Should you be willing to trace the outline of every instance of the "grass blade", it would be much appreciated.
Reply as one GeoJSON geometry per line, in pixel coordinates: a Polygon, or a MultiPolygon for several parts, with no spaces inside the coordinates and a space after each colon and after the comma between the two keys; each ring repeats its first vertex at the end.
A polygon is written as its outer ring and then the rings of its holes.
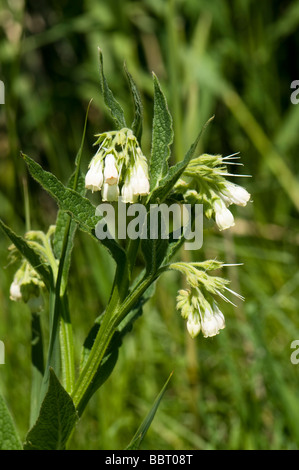
{"type": "Polygon", "coordinates": [[[153,420],[157,410],[163,397],[166,390],[168,384],[173,374],[172,371],[168,378],[156,399],[154,402],[152,407],[146,417],[143,421],[135,434],[133,438],[125,450],[138,450],[153,420]]]}

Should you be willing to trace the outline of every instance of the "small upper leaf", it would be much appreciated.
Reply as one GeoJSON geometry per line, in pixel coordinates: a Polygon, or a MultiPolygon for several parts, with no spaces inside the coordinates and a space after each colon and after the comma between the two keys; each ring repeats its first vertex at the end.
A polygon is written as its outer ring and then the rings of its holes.
{"type": "Polygon", "coordinates": [[[211,121],[213,120],[214,116],[206,122],[198,134],[194,142],[190,147],[183,160],[174,165],[170,167],[168,172],[160,182],[159,187],[153,190],[150,198],[150,202],[160,201],[159,202],[164,201],[186,168],[189,162],[194,155],[199,141],[203,133],[211,121]]]}
{"type": "Polygon", "coordinates": [[[108,85],[107,81],[104,74],[103,61],[103,57],[102,52],[99,48],[100,75],[101,88],[105,103],[109,109],[117,127],[119,129],[127,127],[123,109],[114,97],[114,96],[108,85]]]}
{"type": "Polygon", "coordinates": [[[124,68],[127,76],[134,103],[134,119],[132,125],[132,130],[134,134],[139,142],[140,144],[142,134],[143,118],[143,108],[141,99],[139,91],[131,75],[125,66],[124,68]]]}
{"type": "Polygon", "coordinates": [[[154,85],[154,116],[153,120],[152,143],[150,168],[151,186],[151,191],[158,186],[162,178],[166,176],[168,169],[168,160],[170,156],[170,146],[173,140],[173,135],[172,118],[167,105],[166,99],[162,91],[157,77],[153,73],[154,85]]]}

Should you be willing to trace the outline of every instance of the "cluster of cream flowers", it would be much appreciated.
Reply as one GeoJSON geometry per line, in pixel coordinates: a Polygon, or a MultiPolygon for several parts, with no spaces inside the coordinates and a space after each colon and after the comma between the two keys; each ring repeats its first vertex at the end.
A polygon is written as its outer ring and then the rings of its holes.
{"type": "MultiPolygon", "coordinates": [[[[24,258],[13,244],[9,248],[9,257],[11,263],[19,262],[19,266],[14,276],[13,281],[10,286],[10,300],[17,302],[23,302],[28,305],[32,312],[38,312],[43,308],[44,304],[43,293],[46,287],[45,284],[37,271],[32,266],[27,259],[24,258]]],[[[58,267],[58,262],[54,255],[52,247],[52,238],[55,232],[55,226],[51,225],[46,233],[39,231],[31,230],[25,233],[24,237],[29,245],[37,252],[38,252],[43,263],[51,266],[54,276],[56,276],[58,267]]]]}
{"type": "Polygon", "coordinates": [[[150,187],[148,173],[148,167],[146,158],[143,154],[136,138],[130,129],[124,128],[119,131],[106,132],[98,135],[98,139],[95,144],[99,145],[98,150],[90,162],[88,171],[85,177],[85,187],[93,192],[101,191],[102,201],[117,201],[120,195],[124,203],[132,203],[136,202],[139,196],[143,196],[149,194],[150,187]]]}
{"type": "Polygon", "coordinates": [[[251,196],[247,190],[241,186],[228,181],[225,177],[232,176],[245,176],[232,174],[227,171],[227,165],[241,165],[233,160],[239,157],[232,155],[225,157],[214,155],[204,154],[191,160],[176,186],[176,190],[181,191],[188,202],[198,203],[202,203],[205,209],[205,213],[208,218],[214,217],[216,224],[220,231],[230,228],[235,224],[234,217],[228,207],[233,204],[240,206],[245,206],[249,201],[251,196]]]}
{"type": "Polygon", "coordinates": [[[42,308],[43,304],[43,299],[41,293],[45,286],[43,282],[40,278],[36,272],[28,262],[24,260],[19,269],[15,273],[13,281],[10,286],[10,299],[13,301],[20,302],[22,301],[28,304],[33,311],[38,311],[42,308]]]}
{"type": "Polygon", "coordinates": [[[181,311],[182,317],[187,320],[186,325],[188,332],[192,338],[196,337],[201,330],[204,337],[211,337],[217,335],[221,330],[225,328],[225,319],[223,314],[220,310],[213,296],[217,296],[228,302],[233,303],[223,293],[227,291],[243,300],[244,298],[227,287],[228,281],[219,277],[209,275],[207,271],[222,268],[223,264],[214,260],[209,260],[204,262],[195,262],[189,263],[177,262],[169,265],[169,269],[177,270],[184,275],[189,286],[189,289],[183,290],[179,290],[177,297],[177,309],[181,311]]]}
{"type": "Polygon", "coordinates": [[[217,335],[220,331],[220,330],[225,328],[225,319],[223,314],[215,301],[211,304],[204,298],[198,289],[194,290],[179,290],[177,298],[177,309],[180,309],[182,317],[187,320],[186,325],[188,332],[192,338],[196,337],[201,330],[204,337],[211,337],[217,335]]]}

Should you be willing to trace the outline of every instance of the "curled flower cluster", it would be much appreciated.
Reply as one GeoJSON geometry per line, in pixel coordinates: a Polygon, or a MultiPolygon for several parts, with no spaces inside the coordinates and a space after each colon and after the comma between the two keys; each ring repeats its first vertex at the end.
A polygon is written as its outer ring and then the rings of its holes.
{"type": "Polygon", "coordinates": [[[120,195],[123,202],[128,203],[136,202],[139,196],[148,195],[150,189],[148,173],[148,167],[146,158],[143,154],[136,138],[130,129],[123,128],[119,131],[114,131],[105,133],[98,135],[98,139],[95,144],[99,145],[98,150],[90,162],[88,171],[85,178],[85,187],[93,192],[101,191],[102,201],[117,201],[120,195]]]}
{"type": "Polygon", "coordinates": [[[246,206],[251,196],[247,190],[241,186],[233,183],[226,179],[227,176],[244,176],[242,175],[233,175],[227,172],[227,164],[240,165],[233,160],[238,157],[232,155],[224,158],[218,155],[212,155],[204,154],[192,160],[191,160],[181,178],[176,185],[176,189],[183,193],[185,199],[189,202],[198,203],[202,203],[205,209],[205,213],[208,218],[214,217],[216,224],[221,231],[230,228],[235,224],[233,213],[227,208],[233,204],[241,206],[246,206]]]}
{"type": "Polygon", "coordinates": [[[186,280],[191,289],[179,290],[177,298],[177,309],[181,311],[182,317],[187,320],[186,326],[189,333],[192,338],[198,335],[201,330],[204,337],[211,337],[217,335],[221,329],[225,328],[225,319],[223,314],[220,310],[217,303],[212,296],[216,295],[226,301],[231,303],[224,294],[226,290],[240,298],[243,299],[240,295],[234,292],[227,287],[228,281],[220,277],[210,276],[207,272],[208,270],[217,269],[224,265],[214,260],[209,260],[204,262],[184,263],[179,262],[171,264],[169,268],[179,271],[186,276],[186,280]]]}
{"type": "Polygon", "coordinates": [[[220,330],[225,328],[225,318],[215,301],[211,304],[204,299],[200,291],[192,289],[194,290],[179,290],[177,298],[177,309],[180,309],[182,317],[187,320],[186,324],[188,332],[192,338],[196,337],[201,330],[204,337],[211,337],[217,335],[220,331],[220,330]]]}
{"type": "Polygon", "coordinates": [[[42,289],[45,287],[43,282],[40,278],[36,272],[27,261],[24,261],[20,267],[16,272],[12,283],[10,287],[10,299],[18,302],[22,301],[27,303],[37,311],[41,308],[43,304],[43,300],[41,294],[42,289]]]}
{"type": "MultiPolygon", "coordinates": [[[[20,254],[15,245],[12,244],[9,248],[9,254],[10,262],[12,263],[19,262],[19,267],[15,273],[13,280],[10,287],[10,300],[18,302],[23,302],[28,305],[32,312],[39,312],[43,307],[44,302],[43,297],[43,292],[45,289],[45,284],[38,273],[24,257],[20,254]]],[[[32,230],[27,232],[24,237],[29,245],[39,254],[41,261],[46,265],[52,266],[51,267],[54,278],[57,274],[58,266],[58,262],[54,255],[52,247],[52,238],[55,232],[55,226],[51,225],[46,233],[32,230]]]]}

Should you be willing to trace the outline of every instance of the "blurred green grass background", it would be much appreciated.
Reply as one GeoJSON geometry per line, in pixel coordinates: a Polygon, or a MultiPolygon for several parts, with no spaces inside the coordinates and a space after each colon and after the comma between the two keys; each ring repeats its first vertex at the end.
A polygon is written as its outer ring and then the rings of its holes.
{"type": "MultiPolygon", "coordinates": [[[[153,97],[151,71],[155,71],[165,92],[174,121],[175,137],[172,155],[173,162],[182,158],[203,123],[215,113],[215,118],[200,143],[199,152],[229,154],[240,151],[243,173],[253,177],[233,179],[247,188],[254,201],[245,208],[235,209],[236,226],[228,232],[205,232],[202,251],[187,254],[197,260],[214,257],[229,263],[245,263],[241,267],[228,268],[224,275],[231,279],[231,287],[247,299],[236,308],[221,304],[228,326],[216,338],[191,340],[186,334],[185,325],[175,308],[175,296],[183,281],[174,274],[167,274],[159,282],[156,293],[123,345],[118,363],[111,377],[91,401],[72,438],[71,449],[122,449],[127,445],[171,371],[175,371],[143,446],[147,449],[299,449],[299,366],[291,363],[291,342],[299,337],[298,211],[299,207],[298,156],[299,106],[290,104],[291,82],[299,78],[298,53],[299,3],[290,1],[263,2],[255,0],[213,2],[206,0],[120,0],[48,1],[0,0],[0,78],[5,84],[5,105],[0,105],[0,217],[18,233],[25,232],[24,185],[28,185],[32,229],[45,229],[55,221],[57,206],[28,176],[19,155],[21,149],[65,182],[70,174],[81,137],[87,104],[92,97],[83,162],[86,168],[93,151],[94,134],[112,128],[112,121],[104,106],[99,85],[97,47],[103,49],[105,70],[110,86],[130,117],[133,111],[122,66],[125,61],[142,94],[146,113],[142,144],[145,153],[149,153],[153,97]]],[[[23,438],[28,428],[30,396],[30,314],[28,308],[9,301],[9,288],[14,272],[7,260],[8,240],[0,235],[0,339],[5,342],[6,364],[0,366],[0,386],[23,438]]],[[[113,263],[102,248],[80,232],[76,239],[69,289],[78,360],[81,345],[93,321],[106,303],[114,271],[113,263]]]]}

